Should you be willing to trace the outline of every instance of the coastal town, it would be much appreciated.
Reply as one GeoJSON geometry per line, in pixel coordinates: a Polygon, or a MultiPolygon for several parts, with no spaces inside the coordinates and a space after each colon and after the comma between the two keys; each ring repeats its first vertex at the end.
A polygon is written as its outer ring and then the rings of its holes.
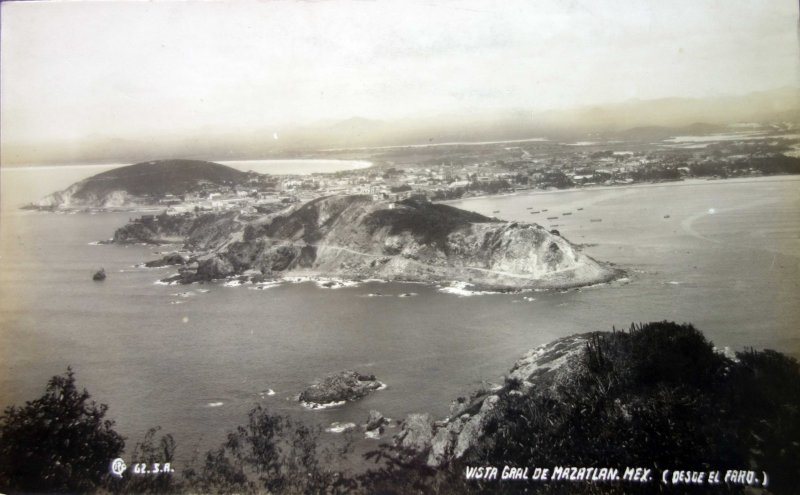
{"type": "Polygon", "coordinates": [[[800,10],[794,1],[477,0],[184,1],[0,1],[0,494],[491,495],[800,494],[800,10]]]}
{"type": "Polygon", "coordinates": [[[374,164],[367,168],[309,175],[272,175],[249,172],[246,181],[228,185],[201,182],[195,190],[185,194],[139,199],[140,204],[156,204],[169,214],[190,212],[239,210],[243,213],[274,211],[276,207],[334,194],[369,195],[382,200],[401,200],[412,196],[437,201],[524,191],[619,186],[700,178],[711,180],[735,177],[800,173],[800,163],[796,135],[787,134],[794,129],[777,129],[783,133],[774,134],[730,136],[696,136],[691,139],[672,138],[664,145],[633,144],[619,141],[581,142],[568,144],[534,141],[504,145],[495,143],[478,146],[465,145],[421,153],[413,147],[404,147],[358,157],[374,164]]]}

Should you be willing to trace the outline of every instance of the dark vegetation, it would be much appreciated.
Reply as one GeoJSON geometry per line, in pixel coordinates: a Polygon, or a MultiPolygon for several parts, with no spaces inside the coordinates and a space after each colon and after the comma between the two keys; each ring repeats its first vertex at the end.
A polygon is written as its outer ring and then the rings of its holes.
{"type": "MultiPolygon", "coordinates": [[[[597,334],[582,354],[578,372],[552,390],[531,389],[520,393],[518,383],[506,386],[488,420],[481,443],[444,469],[432,470],[424,467],[422,456],[384,449],[378,456],[389,463],[370,479],[379,487],[388,489],[395,482],[412,486],[447,487],[442,492],[519,493],[522,487],[543,493],[650,493],[661,490],[675,494],[686,490],[685,485],[671,490],[657,482],[645,484],[603,484],[558,482],[525,484],[464,481],[465,466],[491,465],[534,466],[642,466],[656,470],[673,469],[711,470],[744,469],[768,472],[771,477],[768,493],[800,493],[800,369],[796,360],[771,350],[738,352],[736,361],[715,352],[711,344],[693,326],[663,322],[632,326],[629,332],[597,334]]],[[[704,485],[701,492],[745,492],[743,487],[722,485],[718,490],[704,485]]]]}
{"type": "Polygon", "coordinates": [[[321,429],[297,423],[285,417],[270,414],[259,406],[250,411],[247,425],[236,428],[218,449],[211,450],[187,467],[174,465],[176,444],[170,433],[157,437],[160,428],[151,428],[128,456],[125,452],[125,439],[113,430],[114,422],[105,418],[108,406],[95,404],[86,390],[78,391],[73,373],[69,368],[65,375],[52,377],[44,395],[20,408],[9,406],[0,418],[0,493],[83,493],[102,492],[125,493],[278,493],[297,494],[326,493],[330,494],[349,493],[358,488],[356,479],[326,467],[351,447],[348,442],[338,450],[320,445],[321,429]],[[149,469],[156,463],[170,463],[176,472],[145,475],[132,473],[135,463],[145,463],[149,469]],[[124,458],[128,468],[120,478],[110,474],[111,460],[124,458]]]}
{"type": "Polygon", "coordinates": [[[792,157],[777,153],[763,153],[756,155],[733,159],[712,158],[705,161],[688,162],[686,158],[675,157],[672,163],[643,166],[631,172],[630,176],[636,181],[662,181],[679,180],[687,175],[691,177],[718,177],[723,178],[753,175],[800,174],[800,158],[792,157]],[[688,170],[688,175],[680,169],[688,170]]]}
{"type": "Polygon", "coordinates": [[[123,190],[133,195],[159,197],[169,194],[178,195],[196,190],[200,182],[206,182],[217,185],[235,185],[247,180],[248,174],[226,166],[207,161],[175,159],[139,163],[98,174],[86,180],[82,188],[74,193],[77,198],[89,199],[93,196],[100,197],[116,190],[123,190]]]}
{"type": "Polygon", "coordinates": [[[357,487],[356,479],[325,467],[340,453],[320,446],[320,429],[296,423],[288,418],[269,414],[259,406],[250,411],[247,425],[238,427],[218,449],[207,452],[199,468],[190,468],[184,473],[187,490],[205,493],[237,493],[338,494],[352,493],[357,487]]]}
{"type": "Polygon", "coordinates": [[[682,177],[681,173],[676,166],[668,166],[648,167],[644,166],[631,172],[630,176],[637,182],[654,181],[669,181],[680,180],[682,177]]]}
{"type": "Polygon", "coordinates": [[[464,186],[438,190],[431,194],[431,200],[445,200],[458,199],[470,193],[473,195],[494,194],[512,190],[512,186],[507,180],[476,181],[470,182],[464,186]]]}
{"type": "Polygon", "coordinates": [[[410,185],[406,184],[401,184],[403,185],[395,186],[390,188],[390,192],[395,193],[410,191],[413,189],[410,185]]]}
{"type": "Polygon", "coordinates": [[[210,240],[223,239],[241,226],[236,220],[238,213],[234,211],[221,212],[187,213],[170,215],[166,213],[155,215],[143,215],[138,218],[132,219],[126,224],[115,231],[112,242],[120,244],[145,243],[157,245],[167,243],[172,243],[179,239],[183,239],[186,248],[194,249],[207,244],[210,240]]]}
{"type": "MultiPolygon", "coordinates": [[[[317,198],[308,202],[293,212],[285,216],[277,216],[270,224],[266,225],[264,234],[270,237],[282,239],[290,239],[301,233],[304,240],[310,243],[318,241],[323,235],[323,228],[334,222],[345,209],[355,203],[372,201],[371,196],[363,195],[352,195],[335,198],[327,197],[317,198]],[[320,226],[319,222],[321,204],[325,204],[331,211],[327,212],[328,221],[320,226]]],[[[254,236],[259,234],[253,232],[254,236]]]]}
{"type": "Polygon", "coordinates": [[[22,407],[8,406],[0,420],[0,492],[72,492],[76,493],[93,491],[109,479],[108,468],[110,460],[120,456],[124,447],[124,439],[113,430],[114,422],[105,418],[108,406],[90,401],[90,396],[86,390],[77,390],[72,369],[63,376],[54,376],[47,384],[45,393],[41,398],[28,402],[22,407]]]}
{"type": "MultiPolygon", "coordinates": [[[[361,476],[338,470],[349,450],[323,447],[319,430],[257,408],[250,412],[247,424],[230,433],[223,445],[171,476],[110,478],[107,473],[109,460],[122,455],[124,442],[104,417],[107,408],[89,401],[89,394],[76,389],[72,372],[50,379],[45,395],[21,408],[9,407],[0,420],[0,490],[7,492],[111,492],[276,493],[681,493],[800,493],[800,364],[779,352],[746,350],[732,359],[715,351],[705,337],[691,325],[660,322],[631,326],[628,332],[594,333],[583,351],[575,355],[571,373],[551,387],[527,387],[519,380],[507,380],[494,409],[488,415],[480,442],[459,459],[437,468],[427,467],[425,452],[403,450],[386,443],[366,456],[377,464],[361,476]],[[659,483],[605,483],[465,481],[467,465],[522,466],[639,466],[656,470],[673,469],[705,470],[750,469],[769,473],[771,481],[766,492],[733,485],[670,488],[659,483]]],[[[170,462],[176,446],[168,434],[157,440],[155,428],[134,449],[133,459],[143,462],[170,462]]]]}
{"type": "Polygon", "coordinates": [[[388,226],[391,235],[397,235],[404,232],[409,232],[419,242],[425,244],[433,244],[445,251],[447,244],[447,237],[450,233],[471,223],[488,222],[496,221],[482,215],[441,204],[436,204],[417,198],[410,198],[397,203],[397,207],[393,209],[384,209],[373,212],[366,217],[365,224],[367,230],[371,235],[378,230],[388,226]]]}
{"type": "Polygon", "coordinates": [[[690,169],[693,176],[707,176],[730,177],[745,175],[755,172],[765,175],[788,174],[800,174],[800,158],[792,157],[778,154],[763,156],[749,157],[745,159],[730,161],[714,160],[692,164],[690,169]]]}

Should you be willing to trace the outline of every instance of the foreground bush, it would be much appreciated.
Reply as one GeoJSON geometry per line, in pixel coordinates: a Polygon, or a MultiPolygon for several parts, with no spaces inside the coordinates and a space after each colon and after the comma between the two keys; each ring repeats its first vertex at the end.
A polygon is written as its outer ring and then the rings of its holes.
{"type": "Polygon", "coordinates": [[[273,415],[258,406],[250,411],[247,425],[238,427],[235,432],[230,433],[226,442],[218,449],[207,452],[201,467],[188,470],[185,474],[191,490],[206,493],[344,494],[353,492],[356,488],[355,480],[327,467],[339,453],[320,447],[320,429],[296,423],[286,417],[273,415]]]}
{"type": "Polygon", "coordinates": [[[108,468],[110,460],[119,456],[124,448],[124,438],[113,430],[114,421],[104,419],[107,409],[106,404],[97,405],[86,390],[79,391],[75,385],[74,373],[70,368],[64,376],[55,376],[48,382],[45,393],[41,398],[27,402],[24,407],[8,407],[0,418],[0,492],[64,492],[81,493],[93,491],[108,479],[108,468]]]}
{"type": "MultiPolygon", "coordinates": [[[[72,372],[50,379],[44,396],[19,408],[9,407],[0,420],[0,491],[7,492],[248,493],[385,493],[621,493],[684,492],[800,494],[800,366],[797,361],[775,351],[744,351],[731,358],[721,355],[692,325],[658,322],[631,327],[628,332],[594,333],[585,348],[573,355],[570,372],[548,387],[529,386],[520,380],[509,380],[497,394],[499,400],[486,417],[482,435],[463,457],[435,469],[426,465],[426,453],[399,449],[387,443],[367,456],[378,464],[358,478],[333,468],[344,463],[346,452],[322,445],[320,430],[255,407],[249,414],[247,423],[233,431],[219,448],[210,451],[182,473],[166,476],[109,478],[108,461],[123,454],[124,441],[105,418],[106,405],[97,406],[86,391],[78,392],[72,372]],[[657,482],[644,484],[534,483],[525,484],[467,481],[464,476],[467,465],[636,467],[699,470],[749,469],[769,472],[771,479],[767,492],[737,486],[701,487],[697,490],[666,487],[657,482]]],[[[132,462],[171,462],[177,447],[169,434],[156,440],[157,429],[151,429],[133,451],[132,462]]]]}
{"type": "MultiPolygon", "coordinates": [[[[749,469],[768,472],[771,478],[767,493],[800,494],[800,368],[796,360],[773,351],[750,351],[737,354],[735,360],[721,355],[694,326],[663,322],[632,326],[629,332],[597,333],[577,358],[575,372],[554,387],[521,389],[520,383],[507,384],[486,420],[483,437],[463,458],[436,469],[425,467],[425,456],[385,447],[372,455],[383,463],[363,479],[368,490],[389,493],[648,493],[663,491],[682,494],[688,487],[669,488],[657,482],[640,485],[631,484],[466,482],[464,476],[466,466],[641,466],[659,472],[665,469],[749,469]]],[[[737,493],[745,491],[744,487],[723,485],[719,488],[700,486],[698,492],[737,493]]]]}

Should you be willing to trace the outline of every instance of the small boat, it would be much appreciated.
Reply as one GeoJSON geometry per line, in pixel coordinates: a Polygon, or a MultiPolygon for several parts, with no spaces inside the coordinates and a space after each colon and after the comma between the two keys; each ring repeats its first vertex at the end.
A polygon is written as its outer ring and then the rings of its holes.
{"type": "Polygon", "coordinates": [[[492,212],[495,213],[493,214],[500,213],[500,210],[496,210],[492,212]]]}
{"type": "Polygon", "coordinates": [[[666,216],[665,214],[663,218],[666,219],[670,218],[670,216],[668,213],[666,216]]]}
{"type": "Polygon", "coordinates": [[[578,211],[581,211],[585,208],[579,207],[581,208],[577,208],[578,211]]]}
{"type": "Polygon", "coordinates": [[[598,219],[590,219],[590,222],[602,222],[602,219],[596,218],[598,219]]]}
{"type": "Polygon", "coordinates": [[[567,216],[572,215],[572,212],[566,212],[561,215],[563,216],[567,216]]]}
{"type": "Polygon", "coordinates": [[[554,220],[560,218],[556,216],[553,217],[547,217],[547,220],[554,220]]]}

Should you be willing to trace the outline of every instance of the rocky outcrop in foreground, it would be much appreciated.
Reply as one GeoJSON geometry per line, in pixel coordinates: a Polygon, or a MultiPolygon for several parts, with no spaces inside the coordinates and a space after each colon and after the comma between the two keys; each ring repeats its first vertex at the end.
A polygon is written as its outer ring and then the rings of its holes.
{"type": "MultiPolygon", "coordinates": [[[[245,219],[238,215],[199,216],[176,224],[174,235],[186,234],[185,245],[197,252],[197,268],[183,270],[170,281],[188,283],[230,278],[256,272],[259,280],[289,276],[320,276],[350,279],[375,279],[440,283],[465,282],[481,289],[504,290],[575,287],[608,281],[619,275],[618,271],[587,256],[565,239],[533,223],[505,222],[448,206],[415,199],[394,202],[373,200],[370,196],[332,196],[313,200],[280,212],[245,219]]],[[[156,227],[130,225],[116,232],[115,240],[171,238],[163,223],[156,227]]]]}
{"type": "Polygon", "coordinates": [[[384,386],[374,375],[365,375],[353,370],[347,370],[327,375],[303,391],[299,396],[299,400],[312,408],[326,406],[359,399],[384,386]]]}
{"type": "Polygon", "coordinates": [[[435,421],[430,414],[411,414],[402,422],[400,431],[394,436],[394,444],[398,447],[427,455],[427,464],[432,467],[439,466],[451,460],[459,458],[471,447],[477,444],[481,439],[488,414],[492,411],[501,393],[520,393],[534,388],[537,392],[557,394],[556,386],[567,382],[581,364],[579,357],[586,347],[592,334],[582,334],[562,338],[541,346],[528,352],[513,365],[502,388],[490,391],[477,391],[469,398],[461,398],[451,403],[451,416],[441,421],[435,421]]]}
{"type": "Polygon", "coordinates": [[[389,423],[389,420],[385,417],[379,411],[375,410],[370,410],[368,416],[367,421],[364,426],[365,431],[378,431],[379,433],[383,431],[385,425],[389,423]]]}

